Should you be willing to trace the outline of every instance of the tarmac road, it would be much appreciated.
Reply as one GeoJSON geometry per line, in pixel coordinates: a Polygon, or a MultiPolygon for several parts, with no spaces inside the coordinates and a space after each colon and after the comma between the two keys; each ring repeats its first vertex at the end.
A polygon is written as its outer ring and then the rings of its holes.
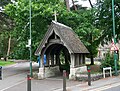
{"type": "Polygon", "coordinates": [[[13,65],[5,67],[3,67],[2,78],[4,79],[0,80],[0,91],[6,91],[4,90],[14,85],[19,83],[20,82],[25,81],[26,78],[28,73],[29,73],[29,62],[21,62],[17,63],[13,65]]]}
{"type": "Polygon", "coordinates": [[[120,85],[116,87],[114,87],[103,91],[120,91],[120,85]]]}
{"type": "MultiPolygon", "coordinates": [[[[3,67],[3,80],[0,80],[0,91],[27,91],[27,75],[29,72],[29,62],[21,62],[17,63],[14,65],[7,67],[3,67]]],[[[56,78],[52,77],[54,78],[47,78],[43,80],[38,80],[32,79],[31,82],[31,87],[32,91],[53,91],[57,89],[61,89],[62,88],[62,84],[63,82],[62,77],[57,77],[59,78],[55,77],[56,78]]],[[[71,81],[67,80],[67,86],[71,86],[76,85],[81,83],[76,81],[71,81]]],[[[38,68],[38,65],[34,64],[33,67],[34,69],[38,68]]]]}
{"type": "MultiPolygon", "coordinates": [[[[14,65],[6,67],[3,67],[3,80],[0,80],[0,91],[27,91],[27,75],[29,72],[29,62],[19,62],[14,65]]],[[[92,85],[90,86],[89,87],[87,82],[85,82],[71,81],[67,80],[67,89],[70,89],[66,91],[120,91],[120,76],[115,77],[113,76],[114,77],[104,78],[106,79],[101,79],[97,81],[92,82],[92,85]]],[[[62,86],[63,82],[62,77],[54,77],[52,78],[47,78],[43,80],[38,80],[32,79],[31,82],[31,88],[32,90],[30,91],[64,91],[62,90],[63,84],[62,86]]],[[[34,69],[38,68],[38,64],[34,64],[33,62],[33,69],[34,69]]]]}
{"type": "MultiPolygon", "coordinates": [[[[62,80],[56,79],[45,79],[43,80],[32,80],[31,83],[32,83],[31,86],[31,91],[56,91],[58,89],[62,89],[62,80]]],[[[15,85],[4,90],[1,91],[27,91],[27,81],[23,81],[23,83],[21,80],[21,82],[15,85]]],[[[78,82],[68,81],[67,82],[67,86],[72,86],[78,84],[78,82]]]]}

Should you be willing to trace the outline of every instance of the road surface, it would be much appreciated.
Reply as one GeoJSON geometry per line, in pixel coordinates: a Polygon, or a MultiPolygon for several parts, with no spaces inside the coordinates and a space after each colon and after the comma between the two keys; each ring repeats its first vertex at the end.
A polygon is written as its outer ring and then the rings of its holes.
{"type": "Polygon", "coordinates": [[[113,87],[109,89],[103,91],[120,91],[120,84],[119,86],[113,87]]]}
{"type": "MultiPolygon", "coordinates": [[[[0,80],[0,91],[27,91],[27,75],[29,72],[29,62],[20,62],[22,63],[17,63],[14,65],[7,67],[3,67],[3,80],[0,80]]],[[[116,79],[118,79],[117,81],[119,81],[119,76],[118,78],[117,78],[109,78],[108,78],[107,82],[105,79],[101,80],[100,80],[93,82],[92,86],[88,86],[87,83],[88,82],[84,82],[72,81],[67,80],[67,86],[69,90],[67,91],[120,91],[120,83],[118,82],[116,83],[115,81],[114,84],[110,84],[109,82],[110,80],[108,79],[111,79],[112,82],[116,79]],[[103,82],[107,84],[109,85],[102,85],[103,82]],[[95,88],[96,87],[98,88],[95,88]],[[90,90],[87,90],[88,89],[90,90]],[[113,79],[113,81],[112,80],[113,79]]],[[[51,78],[47,78],[43,80],[38,80],[32,79],[31,82],[31,87],[32,85],[31,89],[33,89],[30,91],[64,91],[62,90],[63,86],[63,82],[62,77],[55,77],[51,78]]],[[[38,64],[34,63],[33,64],[33,69],[38,69],[38,64]]]]}
{"type": "MultiPolygon", "coordinates": [[[[27,75],[29,72],[29,62],[21,62],[23,63],[18,63],[10,67],[7,67],[3,68],[3,80],[0,80],[0,91],[27,91],[27,75]]],[[[56,78],[52,77],[54,78],[47,78],[43,80],[37,80],[33,79],[31,80],[31,84],[32,88],[31,86],[32,91],[55,91],[57,89],[62,89],[63,85],[62,87],[63,82],[62,77],[54,77],[56,78]]],[[[82,82],[75,81],[71,81],[67,80],[67,86],[73,86],[81,83],[82,82]]],[[[34,64],[33,67],[34,69],[38,68],[38,65],[34,64]]]]}
{"type": "MultiPolygon", "coordinates": [[[[20,62],[22,63],[17,63],[13,65],[5,67],[4,66],[2,71],[4,72],[2,72],[3,76],[1,77],[4,79],[0,80],[0,91],[4,91],[9,88],[13,86],[26,81],[27,74],[29,73],[29,62],[20,62]]],[[[36,67],[38,66],[33,65],[36,67]]]]}

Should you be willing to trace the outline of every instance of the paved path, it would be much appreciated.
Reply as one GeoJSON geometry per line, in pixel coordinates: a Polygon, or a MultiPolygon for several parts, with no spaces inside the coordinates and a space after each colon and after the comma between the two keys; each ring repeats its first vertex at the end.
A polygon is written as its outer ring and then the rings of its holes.
{"type": "MultiPolygon", "coordinates": [[[[111,77],[99,80],[92,82],[92,85],[90,86],[88,86],[88,83],[84,83],[76,85],[71,87],[67,87],[68,91],[102,91],[106,90],[109,91],[106,89],[110,89],[113,88],[117,86],[119,87],[120,85],[120,76],[116,77],[111,77]]],[[[57,91],[62,91],[62,89],[56,89],[58,90],[54,90],[57,91]]]]}
{"type": "MultiPolygon", "coordinates": [[[[55,80],[57,79],[45,79],[43,80],[32,80],[32,85],[31,83],[32,88],[31,86],[32,90],[30,91],[54,91],[58,89],[61,89],[62,87],[62,80],[57,80],[59,79],[55,80]]],[[[27,91],[27,84],[26,79],[25,81],[17,84],[3,91],[27,91]]],[[[67,86],[70,86],[80,84],[78,82],[68,81],[67,86]]]]}
{"type": "MultiPolygon", "coordinates": [[[[3,80],[0,80],[0,91],[27,91],[27,82],[26,77],[29,71],[29,62],[20,62],[8,67],[3,67],[3,80]]],[[[120,87],[120,76],[116,76],[118,77],[111,77],[107,78],[92,82],[92,85],[90,86],[89,87],[87,82],[85,82],[71,81],[67,80],[67,91],[103,91],[101,90],[106,91],[108,91],[113,88],[114,90],[114,87],[118,87],[116,89],[120,87]]],[[[62,88],[63,87],[62,84],[63,82],[61,78],[49,78],[42,80],[38,80],[32,79],[31,83],[32,85],[31,84],[32,88],[32,91],[63,91],[62,88]]],[[[33,63],[34,67],[33,68],[39,67],[37,66],[39,65],[34,64],[33,63]]]]}
{"type": "MultiPolygon", "coordinates": [[[[120,77],[109,77],[111,78],[107,78],[92,82],[92,86],[88,86],[87,83],[88,82],[83,82],[71,81],[67,80],[67,91],[110,91],[108,90],[112,91],[111,89],[117,88],[115,89],[117,90],[112,90],[115,91],[120,91],[118,90],[117,89],[120,88],[120,77]]],[[[63,91],[62,86],[63,88],[62,83],[62,79],[48,78],[47,79],[41,80],[34,80],[33,78],[32,83],[32,90],[30,91],[63,91]]],[[[26,91],[27,89],[27,85],[26,85],[27,83],[25,79],[24,81],[17,84],[3,91],[26,91]]]]}
{"type": "MultiPolygon", "coordinates": [[[[5,67],[3,67],[3,78],[4,79],[0,80],[0,91],[4,91],[4,90],[13,86],[16,84],[20,83],[25,81],[26,78],[28,73],[29,73],[29,62],[19,62],[21,63],[17,63],[13,65],[5,67]]],[[[33,64],[33,66],[37,67],[37,66],[33,64]]]]}
{"type": "Polygon", "coordinates": [[[120,85],[118,86],[112,87],[108,89],[104,90],[105,91],[120,91],[120,85]]]}
{"type": "MultiPolygon", "coordinates": [[[[29,72],[29,62],[21,62],[17,63],[11,66],[3,67],[3,78],[4,79],[0,80],[0,91],[26,91],[27,89],[27,83],[26,79],[27,81],[26,77],[29,72]]],[[[32,83],[32,91],[53,91],[57,89],[61,89],[62,87],[62,78],[60,77],[56,78],[58,77],[54,78],[49,78],[42,80],[34,80],[33,78],[32,83]]],[[[80,82],[76,81],[67,81],[67,86],[70,86],[80,84],[80,82]]],[[[37,66],[38,68],[38,64],[34,63],[33,64],[33,65],[34,70],[37,66]]]]}

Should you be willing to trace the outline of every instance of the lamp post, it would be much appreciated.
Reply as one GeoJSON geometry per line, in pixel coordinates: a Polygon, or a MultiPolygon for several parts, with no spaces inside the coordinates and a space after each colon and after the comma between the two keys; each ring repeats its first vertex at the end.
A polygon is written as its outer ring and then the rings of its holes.
{"type": "MultiPolygon", "coordinates": [[[[114,8],[114,0],[112,0],[112,13],[113,25],[113,33],[114,43],[116,44],[115,31],[115,21],[114,8]]],[[[115,71],[115,75],[117,75],[117,54],[115,49],[114,54],[114,59],[115,71]]]]}
{"type": "Polygon", "coordinates": [[[29,22],[30,32],[30,40],[29,38],[30,45],[29,49],[30,51],[30,76],[32,77],[33,76],[32,71],[32,57],[31,56],[32,56],[31,43],[31,0],[29,0],[29,9],[30,7],[29,13],[30,17],[29,15],[29,20],[30,24],[29,22]]]}

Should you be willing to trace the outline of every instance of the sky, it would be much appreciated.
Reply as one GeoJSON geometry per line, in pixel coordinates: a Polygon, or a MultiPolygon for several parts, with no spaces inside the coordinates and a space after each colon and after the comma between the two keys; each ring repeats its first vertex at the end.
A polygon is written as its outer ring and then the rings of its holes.
{"type": "MultiPolygon", "coordinates": [[[[89,0],[77,0],[80,5],[81,3],[82,7],[91,7],[89,3],[89,0]]],[[[96,2],[96,0],[91,0],[92,4],[95,4],[96,2]]],[[[68,0],[70,1],[70,7],[72,3],[72,0],[68,0]]]]}

